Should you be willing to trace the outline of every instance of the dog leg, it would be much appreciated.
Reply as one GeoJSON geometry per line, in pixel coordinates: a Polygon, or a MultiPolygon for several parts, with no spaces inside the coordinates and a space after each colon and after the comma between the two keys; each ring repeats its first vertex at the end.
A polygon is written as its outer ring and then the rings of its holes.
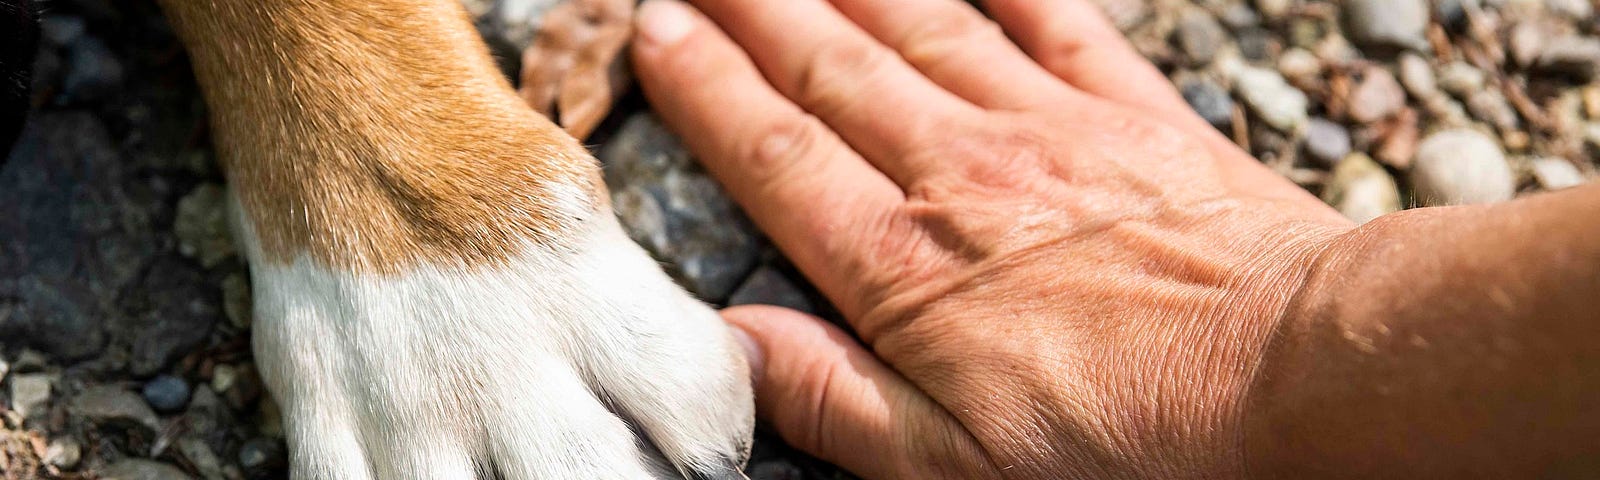
{"type": "Polygon", "coordinates": [[[609,478],[740,478],[754,426],[747,367],[726,326],[708,308],[677,288],[639,247],[628,241],[610,212],[596,162],[577,142],[525,105],[494,67],[459,4],[451,0],[161,0],[190,55],[211,112],[214,142],[230,183],[238,242],[250,264],[255,293],[254,347],[264,382],[283,408],[294,479],[304,479],[609,478]]]}

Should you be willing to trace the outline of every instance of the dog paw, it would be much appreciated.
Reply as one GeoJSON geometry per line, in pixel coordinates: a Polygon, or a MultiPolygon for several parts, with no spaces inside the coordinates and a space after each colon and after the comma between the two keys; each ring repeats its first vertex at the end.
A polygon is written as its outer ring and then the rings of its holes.
{"type": "Polygon", "coordinates": [[[747,365],[730,331],[712,310],[682,292],[607,214],[602,222],[591,220],[574,248],[551,248],[530,243],[518,257],[477,267],[421,266],[393,274],[346,272],[306,258],[285,262],[252,262],[256,300],[255,349],[264,380],[282,408],[290,449],[291,477],[298,480],[658,478],[737,479],[749,453],[754,416],[747,365]]]}

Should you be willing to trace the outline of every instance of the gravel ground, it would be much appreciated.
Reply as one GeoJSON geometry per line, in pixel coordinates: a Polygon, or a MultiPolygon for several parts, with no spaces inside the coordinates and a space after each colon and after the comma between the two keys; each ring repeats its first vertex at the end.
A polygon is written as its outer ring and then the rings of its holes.
{"type": "MultiPolygon", "coordinates": [[[[47,5],[32,119],[0,171],[0,479],[47,478],[241,479],[283,477],[284,452],[276,409],[263,393],[249,353],[250,300],[247,275],[229,240],[221,210],[222,179],[213,161],[201,102],[183,54],[152,1],[58,0],[47,5]]],[[[1600,145],[1600,26],[1589,0],[1357,0],[1330,2],[1286,0],[1098,0],[1143,53],[1168,73],[1197,112],[1270,166],[1359,221],[1409,207],[1495,201],[1575,185],[1595,176],[1600,145]]],[[[650,113],[636,92],[626,93],[589,141],[606,164],[614,202],[629,231],[692,291],[715,304],[774,303],[835,316],[650,113]]],[[[508,72],[515,72],[519,47],[527,44],[550,0],[466,0],[508,72]]],[[[756,479],[850,478],[833,468],[794,452],[763,431],[749,472],[756,479]]]]}

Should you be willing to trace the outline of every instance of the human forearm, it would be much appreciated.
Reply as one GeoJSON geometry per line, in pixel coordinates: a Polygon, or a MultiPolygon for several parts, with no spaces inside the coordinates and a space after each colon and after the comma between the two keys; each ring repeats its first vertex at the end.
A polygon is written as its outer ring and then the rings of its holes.
{"type": "Polygon", "coordinates": [[[1385,218],[1343,237],[1326,252],[1265,355],[1247,403],[1246,455],[1258,475],[1269,479],[1317,476],[1396,476],[1404,472],[1425,476],[1572,476],[1596,470],[1600,444],[1590,441],[1600,422],[1600,282],[1600,185],[1495,206],[1421,210],[1385,218]]]}

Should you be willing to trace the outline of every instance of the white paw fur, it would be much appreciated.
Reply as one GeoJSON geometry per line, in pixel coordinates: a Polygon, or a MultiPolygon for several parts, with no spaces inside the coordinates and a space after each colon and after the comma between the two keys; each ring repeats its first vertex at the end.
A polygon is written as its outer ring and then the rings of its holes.
{"type": "Polygon", "coordinates": [[[265,383],[282,408],[290,448],[291,478],[298,480],[505,479],[743,478],[739,470],[748,457],[754,419],[747,365],[730,332],[713,311],[678,288],[641,249],[628,240],[609,211],[590,217],[570,252],[528,243],[521,254],[501,265],[469,267],[422,266],[395,276],[335,271],[304,256],[289,264],[264,262],[248,219],[234,202],[236,231],[251,263],[255,300],[254,349],[265,383]]]}

